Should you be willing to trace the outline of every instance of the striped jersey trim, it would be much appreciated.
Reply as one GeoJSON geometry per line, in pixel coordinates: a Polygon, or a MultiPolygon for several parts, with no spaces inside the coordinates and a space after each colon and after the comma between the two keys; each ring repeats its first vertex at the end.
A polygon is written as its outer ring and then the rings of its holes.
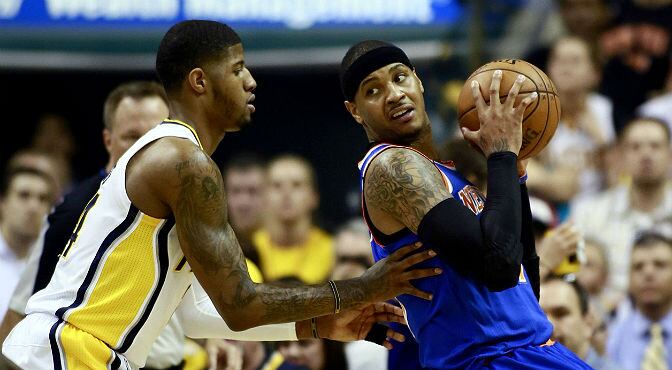
{"type": "Polygon", "coordinates": [[[172,119],[166,119],[160,124],[176,124],[184,127],[191,131],[195,138],[200,148],[203,149],[203,146],[197,133],[193,127],[186,123],[178,120],[172,119]]]}
{"type": "Polygon", "coordinates": [[[122,343],[117,350],[122,353],[126,352],[130,347],[141,329],[144,325],[152,311],[164,284],[169,266],[168,245],[168,235],[175,223],[174,219],[169,219],[162,225],[158,235],[158,253],[157,253],[160,270],[158,282],[152,294],[148,303],[145,307],[144,311],[140,319],[131,329],[122,343]]]}
{"type": "Polygon", "coordinates": [[[131,227],[139,213],[139,211],[135,206],[131,205],[128,214],[122,223],[110,232],[101,244],[94,258],[85,278],[77,292],[76,299],[70,306],[59,308],[55,313],[60,320],[63,320],[64,316],[68,311],[81,305],[87,292],[100,265],[102,258],[113,243],[131,227]]]}

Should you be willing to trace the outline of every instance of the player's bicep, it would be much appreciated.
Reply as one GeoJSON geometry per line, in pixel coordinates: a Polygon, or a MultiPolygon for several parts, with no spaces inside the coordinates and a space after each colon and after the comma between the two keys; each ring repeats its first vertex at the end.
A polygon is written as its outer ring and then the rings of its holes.
{"type": "Polygon", "coordinates": [[[438,168],[429,160],[413,150],[398,148],[393,148],[385,151],[372,161],[366,173],[364,191],[367,207],[375,207],[389,214],[414,232],[416,232],[423,217],[436,205],[442,201],[452,197],[438,168]]]}
{"type": "Polygon", "coordinates": [[[249,278],[244,258],[234,233],[228,222],[222,177],[215,163],[202,152],[176,163],[173,169],[173,175],[177,179],[171,206],[175,219],[178,236],[183,252],[196,276],[221,311],[222,305],[244,306],[254,296],[254,287],[249,278]],[[215,298],[212,293],[237,291],[228,299],[223,299],[227,294],[216,294],[215,298]]]}

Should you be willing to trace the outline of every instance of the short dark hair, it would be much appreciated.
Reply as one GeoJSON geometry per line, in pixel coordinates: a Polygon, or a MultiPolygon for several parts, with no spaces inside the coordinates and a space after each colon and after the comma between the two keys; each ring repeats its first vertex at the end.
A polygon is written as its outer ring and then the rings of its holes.
{"type": "Polygon", "coordinates": [[[661,233],[654,230],[647,230],[641,232],[636,235],[633,245],[633,250],[645,247],[649,247],[659,243],[663,243],[667,245],[672,249],[672,240],[661,233]]]}
{"type": "Polygon", "coordinates": [[[266,163],[263,158],[259,155],[251,152],[243,152],[232,157],[226,162],[222,168],[222,173],[225,177],[231,171],[245,171],[257,168],[263,170],[266,168],[266,163]]]}
{"type": "Polygon", "coordinates": [[[554,281],[558,281],[570,285],[574,291],[577,296],[579,303],[580,313],[584,316],[588,313],[589,309],[589,297],[588,293],[584,287],[578,282],[573,274],[562,276],[552,275],[545,279],[543,283],[548,283],[554,281]]]}
{"type": "Polygon", "coordinates": [[[133,81],[131,82],[123,83],[110,92],[105,101],[104,105],[103,120],[105,128],[112,131],[114,124],[114,116],[119,105],[122,100],[127,97],[137,100],[152,97],[158,97],[161,99],[168,105],[167,97],[163,88],[160,84],[152,81],[133,81]]]}
{"type": "Polygon", "coordinates": [[[634,126],[640,123],[646,122],[650,122],[660,126],[663,130],[667,139],[668,144],[672,139],[672,134],[670,128],[666,122],[660,119],[652,117],[642,116],[638,116],[629,120],[623,127],[620,132],[619,137],[620,141],[624,140],[625,136],[630,129],[634,126]]]}
{"type": "Polygon", "coordinates": [[[186,76],[193,68],[202,67],[215,59],[226,55],[229,47],[241,43],[241,39],[234,30],[227,25],[219,22],[206,20],[188,20],[177,23],[170,28],[161,40],[156,59],[156,70],[159,78],[168,93],[179,87],[186,76]]]}
{"type": "Polygon", "coordinates": [[[53,196],[55,192],[55,184],[54,180],[47,174],[35,168],[23,166],[14,166],[6,169],[4,174],[0,182],[0,197],[5,197],[14,179],[19,176],[24,175],[36,176],[41,178],[49,185],[50,189],[50,194],[53,196]]]}

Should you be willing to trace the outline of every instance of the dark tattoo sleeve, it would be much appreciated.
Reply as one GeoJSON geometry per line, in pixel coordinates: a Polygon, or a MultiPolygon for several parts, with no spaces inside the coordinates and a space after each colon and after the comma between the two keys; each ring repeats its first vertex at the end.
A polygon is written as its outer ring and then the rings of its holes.
{"type": "MultiPolygon", "coordinates": [[[[220,314],[234,330],[272,323],[296,321],[333,312],[335,303],[331,289],[328,285],[314,286],[282,287],[265,284],[256,284],[250,279],[245,260],[234,232],[227,220],[226,201],[221,174],[212,160],[204,155],[180,162],[175,165],[175,174],[178,179],[178,188],[174,211],[178,235],[182,249],[196,276],[208,293],[220,314]]],[[[367,295],[365,289],[357,279],[338,282],[341,296],[342,308],[346,309],[362,303],[367,295]]]]}
{"type": "Polygon", "coordinates": [[[437,204],[444,200],[452,197],[447,188],[439,171],[432,162],[418,153],[408,149],[392,148],[381,153],[370,165],[365,177],[365,185],[364,189],[367,206],[375,207],[386,212],[415,232],[425,214],[437,204]]]}

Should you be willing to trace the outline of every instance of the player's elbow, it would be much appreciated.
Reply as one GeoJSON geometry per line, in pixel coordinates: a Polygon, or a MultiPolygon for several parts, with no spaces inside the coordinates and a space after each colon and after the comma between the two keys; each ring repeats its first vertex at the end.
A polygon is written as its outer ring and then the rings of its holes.
{"type": "Polygon", "coordinates": [[[504,258],[493,261],[486,265],[486,271],[485,282],[488,289],[492,291],[502,291],[514,287],[518,284],[520,273],[520,263],[516,263],[515,259],[511,258],[504,258]]]}
{"type": "Polygon", "coordinates": [[[237,332],[243,331],[249,329],[258,325],[252,317],[243,310],[238,310],[238,312],[228,312],[221,316],[232,331],[237,332]]]}

